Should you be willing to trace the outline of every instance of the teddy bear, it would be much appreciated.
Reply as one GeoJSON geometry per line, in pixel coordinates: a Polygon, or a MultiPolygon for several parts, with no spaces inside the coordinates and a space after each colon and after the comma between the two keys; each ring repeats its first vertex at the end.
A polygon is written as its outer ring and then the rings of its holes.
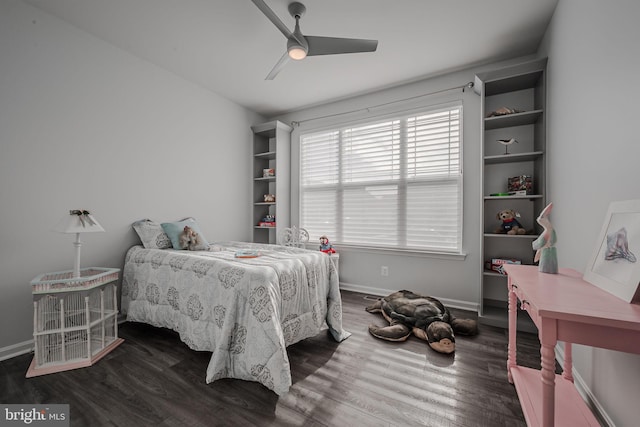
{"type": "Polygon", "coordinates": [[[498,212],[496,216],[498,220],[502,221],[501,227],[495,230],[495,233],[507,234],[511,235],[520,234],[526,234],[526,230],[522,226],[516,218],[520,216],[515,211],[510,209],[506,209],[498,212]]]}
{"type": "Polygon", "coordinates": [[[199,234],[189,226],[185,226],[182,232],[179,237],[179,243],[181,248],[193,251],[202,250],[208,250],[208,248],[199,234]]]}

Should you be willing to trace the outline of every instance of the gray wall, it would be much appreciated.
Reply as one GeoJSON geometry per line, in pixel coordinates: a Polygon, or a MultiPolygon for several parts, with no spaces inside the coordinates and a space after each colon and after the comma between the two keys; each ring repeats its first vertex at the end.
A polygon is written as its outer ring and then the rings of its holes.
{"type": "MultiPolygon", "coordinates": [[[[548,56],[548,94],[549,198],[554,204],[553,221],[559,237],[559,265],[583,271],[594,247],[609,203],[615,200],[640,199],[640,170],[637,164],[640,157],[640,141],[636,128],[640,87],[635,83],[640,71],[640,57],[636,54],[640,31],[635,21],[640,17],[640,3],[630,0],[605,3],[598,1],[561,0],[539,50],[539,57],[548,56]]],[[[444,259],[388,253],[347,250],[341,251],[340,267],[342,287],[382,294],[390,290],[408,288],[434,295],[454,305],[471,307],[479,299],[479,185],[474,177],[478,175],[480,162],[479,139],[479,100],[473,95],[452,92],[411,102],[427,105],[454,99],[464,99],[464,243],[465,259],[444,259]],[[389,265],[389,277],[380,276],[380,265],[389,265]]],[[[574,345],[574,364],[577,386],[611,425],[636,425],[640,412],[636,401],[640,391],[640,356],[574,345]]],[[[508,64],[503,63],[450,74],[367,95],[290,113],[277,118],[286,122],[296,121],[364,108],[464,84],[478,72],[508,64]]],[[[305,122],[293,132],[293,175],[296,176],[297,135],[304,130],[320,127],[331,119],[305,122]]],[[[344,116],[342,120],[358,120],[368,113],[355,113],[344,116]]],[[[294,224],[297,217],[297,194],[292,194],[294,224]]],[[[400,102],[392,108],[404,108],[400,102]]],[[[382,114],[378,110],[369,114],[382,114]]]]}
{"type": "Polygon", "coordinates": [[[302,122],[299,127],[295,127],[292,136],[292,223],[297,224],[299,198],[296,191],[299,172],[299,134],[332,123],[358,120],[383,115],[391,111],[399,111],[431,106],[461,100],[463,104],[463,193],[463,251],[465,256],[460,257],[401,252],[381,251],[336,247],[340,255],[340,279],[342,288],[380,295],[388,294],[391,290],[408,289],[439,298],[448,305],[477,311],[480,294],[480,210],[480,183],[477,178],[480,173],[480,97],[472,90],[446,90],[473,82],[476,73],[485,70],[531,59],[527,57],[498,64],[459,71],[362,96],[290,113],[277,118],[287,123],[294,121],[302,122]],[[338,113],[357,111],[357,112],[324,119],[304,121],[338,113]],[[389,275],[385,278],[381,274],[381,266],[389,266],[389,275]],[[361,111],[369,107],[376,107],[366,111],[361,111]]]}
{"type": "MultiPolygon", "coordinates": [[[[638,54],[640,3],[635,0],[618,0],[607,2],[596,0],[560,0],[540,51],[540,56],[549,56],[548,67],[549,84],[548,91],[548,139],[550,167],[550,199],[555,203],[552,219],[558,234],[559,264],[583,272],[595,246],[609,203],[617,200],[640,199],[640,167],[640,138],[638,131],[640,88],[637,82],[640,71],[640,58],[638,54]]],[[[574,345],[573,361],[578,374],[616,426],[637,426],[640,413],[638,398],[640,394],[640,356],[574,345]]]]}
{"type": "Polygon", "coordinates": [[[3,0],[0,4],[0,269],[0,359],[23,349],[32,339],[32,299],[29,282],[40,273],[72,269],[74,256],[73,236],[50,231],[69,209],[90,209],[107,231],[83,236],[82,266],[122,267],[125,251],[138,240],[130,224],[146,216],[161,222],[193,216],[199,221],[208,240],[245,240],[249,238],[250,158],[251,125],[261,121],[260,117],[219,96],[99,40],[49,15],[15,0],[3,0]]]}
{"type": "MultiPolygon", "coordinates": [[[[16,0],[0,1],[0,220],[0,358],[29,345],[32,335],[32,308],[29,281],[40,273],[71,268],[73,260],[72,236],[57,234],[50,230],[69,208],[90,208],[108,232],[84,237],[82,265],[121,267],[126,248],[138,241],[129,224],[146,216],[161,221],[195,215],[209,240],[249,239],[250,126],[262,118],[218,96],[147,63],[16,0]]],[[[640,143],[636,130],[640,89],[635,80],[640,73],[638,54],[640,4],[635,1],[561,0],[539,54],[549,57],[549,98],[550,198],[554,203],[553,221],[558,233],[560,266],[584,270],[610,201],[638,198],[640,143]]],[[[429,104],[462,98],[465,110],[464,144],[464,259],[417,257],[359,251],[341,251],[341,274],[343,281],[366,290],[381,292],[406,287],[472,306],[479,299],[479,184],[474,178],[480,171],[478,96],[453,92],[414,101],[429,104]],[[389,278],[380,277],[380,264],[389,266],[389,278]]],[[[640,356],[576,346],[573,354],[579,380],[616,426],[636,425],[640,412],[636,401],[640,391],[640,356]]],[[[397,88],[279,117],[287,122],[403,99],[467,83],[480,68],[450,74],[397,88]]]]}

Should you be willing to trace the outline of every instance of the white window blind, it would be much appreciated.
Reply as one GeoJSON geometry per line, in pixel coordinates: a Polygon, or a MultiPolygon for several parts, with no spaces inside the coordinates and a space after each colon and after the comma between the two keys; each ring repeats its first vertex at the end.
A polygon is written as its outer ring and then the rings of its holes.
{"type": "Polygon", "coordinates": [[[300,208],[300,225],[308,230],[312,240],[326,234],[335,243],[358,246],[460,253],[462,222],[461,117],[462,105],[452,107],[301,135],[300,208]]]}

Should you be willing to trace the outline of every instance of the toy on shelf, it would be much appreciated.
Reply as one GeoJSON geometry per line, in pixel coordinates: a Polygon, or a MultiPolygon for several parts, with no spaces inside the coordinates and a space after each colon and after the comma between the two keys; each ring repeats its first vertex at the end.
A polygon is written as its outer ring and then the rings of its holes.
{"type": "Polygon", "coordinates": [[[532,176],[526,175],[521,175],[519,176],[511,177],[507,179],[507,187],[509,192],[524,191],[526,195],[533,194],[533,180],[532,176]]]}
{"type": "Polygon", "coordinates": [[[558,272],[558,265],[556,248],[554,246],[557,240],[556,233],[549,219],[549,216],[552,210],[553,204],[549,203],[538,216],[537,221],[544,229],[540,236],[531,244],[536,253],[534,258],[534,262],[539,262],[539,271],[544,273],[557,274],[558,272]]]}
{"type": "Polygon", "coordinates": [[[264,194],[263,197],[265,203],[275,203],[275,195],[273,194],[264,194]]]}
{"type": "Polygon", "coordinates": [[[504,269],[504,265],[508,264],[512,264],[521,265],[522,261],[518,259],[512,258],[493,258],[485,263],[485,269],[498,273],[502,275],[506,275],[506,271],[504,269]]]}
{"type": "Polygon", "coordinates": [[[496,141],[505,146],[505,153],[503,154],[507,155],[511,153],[508,152],[508,146],[514,143],[518,143],[518,142],[515,138],[512,138],[508,139],[499,139],[496,141]]]}
{"type": "Polygon", "coordinates": [[[327,236],[321,236],[320,239],[320,251],[329,254],[337,253],[329,242],[329,240],[327,236]]]}
{"type": "Polygon", "coordinates": [[[502,210],[497,213],[496,218],[502,222],[500,227],[494,231],[499,234],[518,235],[526,234],[526,230],[522,226],[517,219],[521,216],[518,213],[511,209],[505,209],[507,210],[502,210]]]}
{"type": "Polygon", "coordinates": [[[275,215],[269,214],[262,218],[262,219],[258,224],[259,227],[275,227],[276,225],[275,215]]]}
{"type": "Polygon", "coordinates": [[[503,107],[501,107],[487,115],[487,118],[501,116],[523,112],[523,111],[511,108],[503,107]]]}

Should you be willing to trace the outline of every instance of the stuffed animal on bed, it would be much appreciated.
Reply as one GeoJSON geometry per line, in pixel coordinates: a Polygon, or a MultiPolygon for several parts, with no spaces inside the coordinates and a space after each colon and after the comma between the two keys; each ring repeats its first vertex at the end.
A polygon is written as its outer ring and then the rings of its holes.
{"type": "Polygon", "coordinates": [[[181,249],[185,249],[187,250],[194,251],[209,250],[208,246],[199,234],[189,226],[185,226],[182,232],[179,237],[179,242],[181,249]]]}

